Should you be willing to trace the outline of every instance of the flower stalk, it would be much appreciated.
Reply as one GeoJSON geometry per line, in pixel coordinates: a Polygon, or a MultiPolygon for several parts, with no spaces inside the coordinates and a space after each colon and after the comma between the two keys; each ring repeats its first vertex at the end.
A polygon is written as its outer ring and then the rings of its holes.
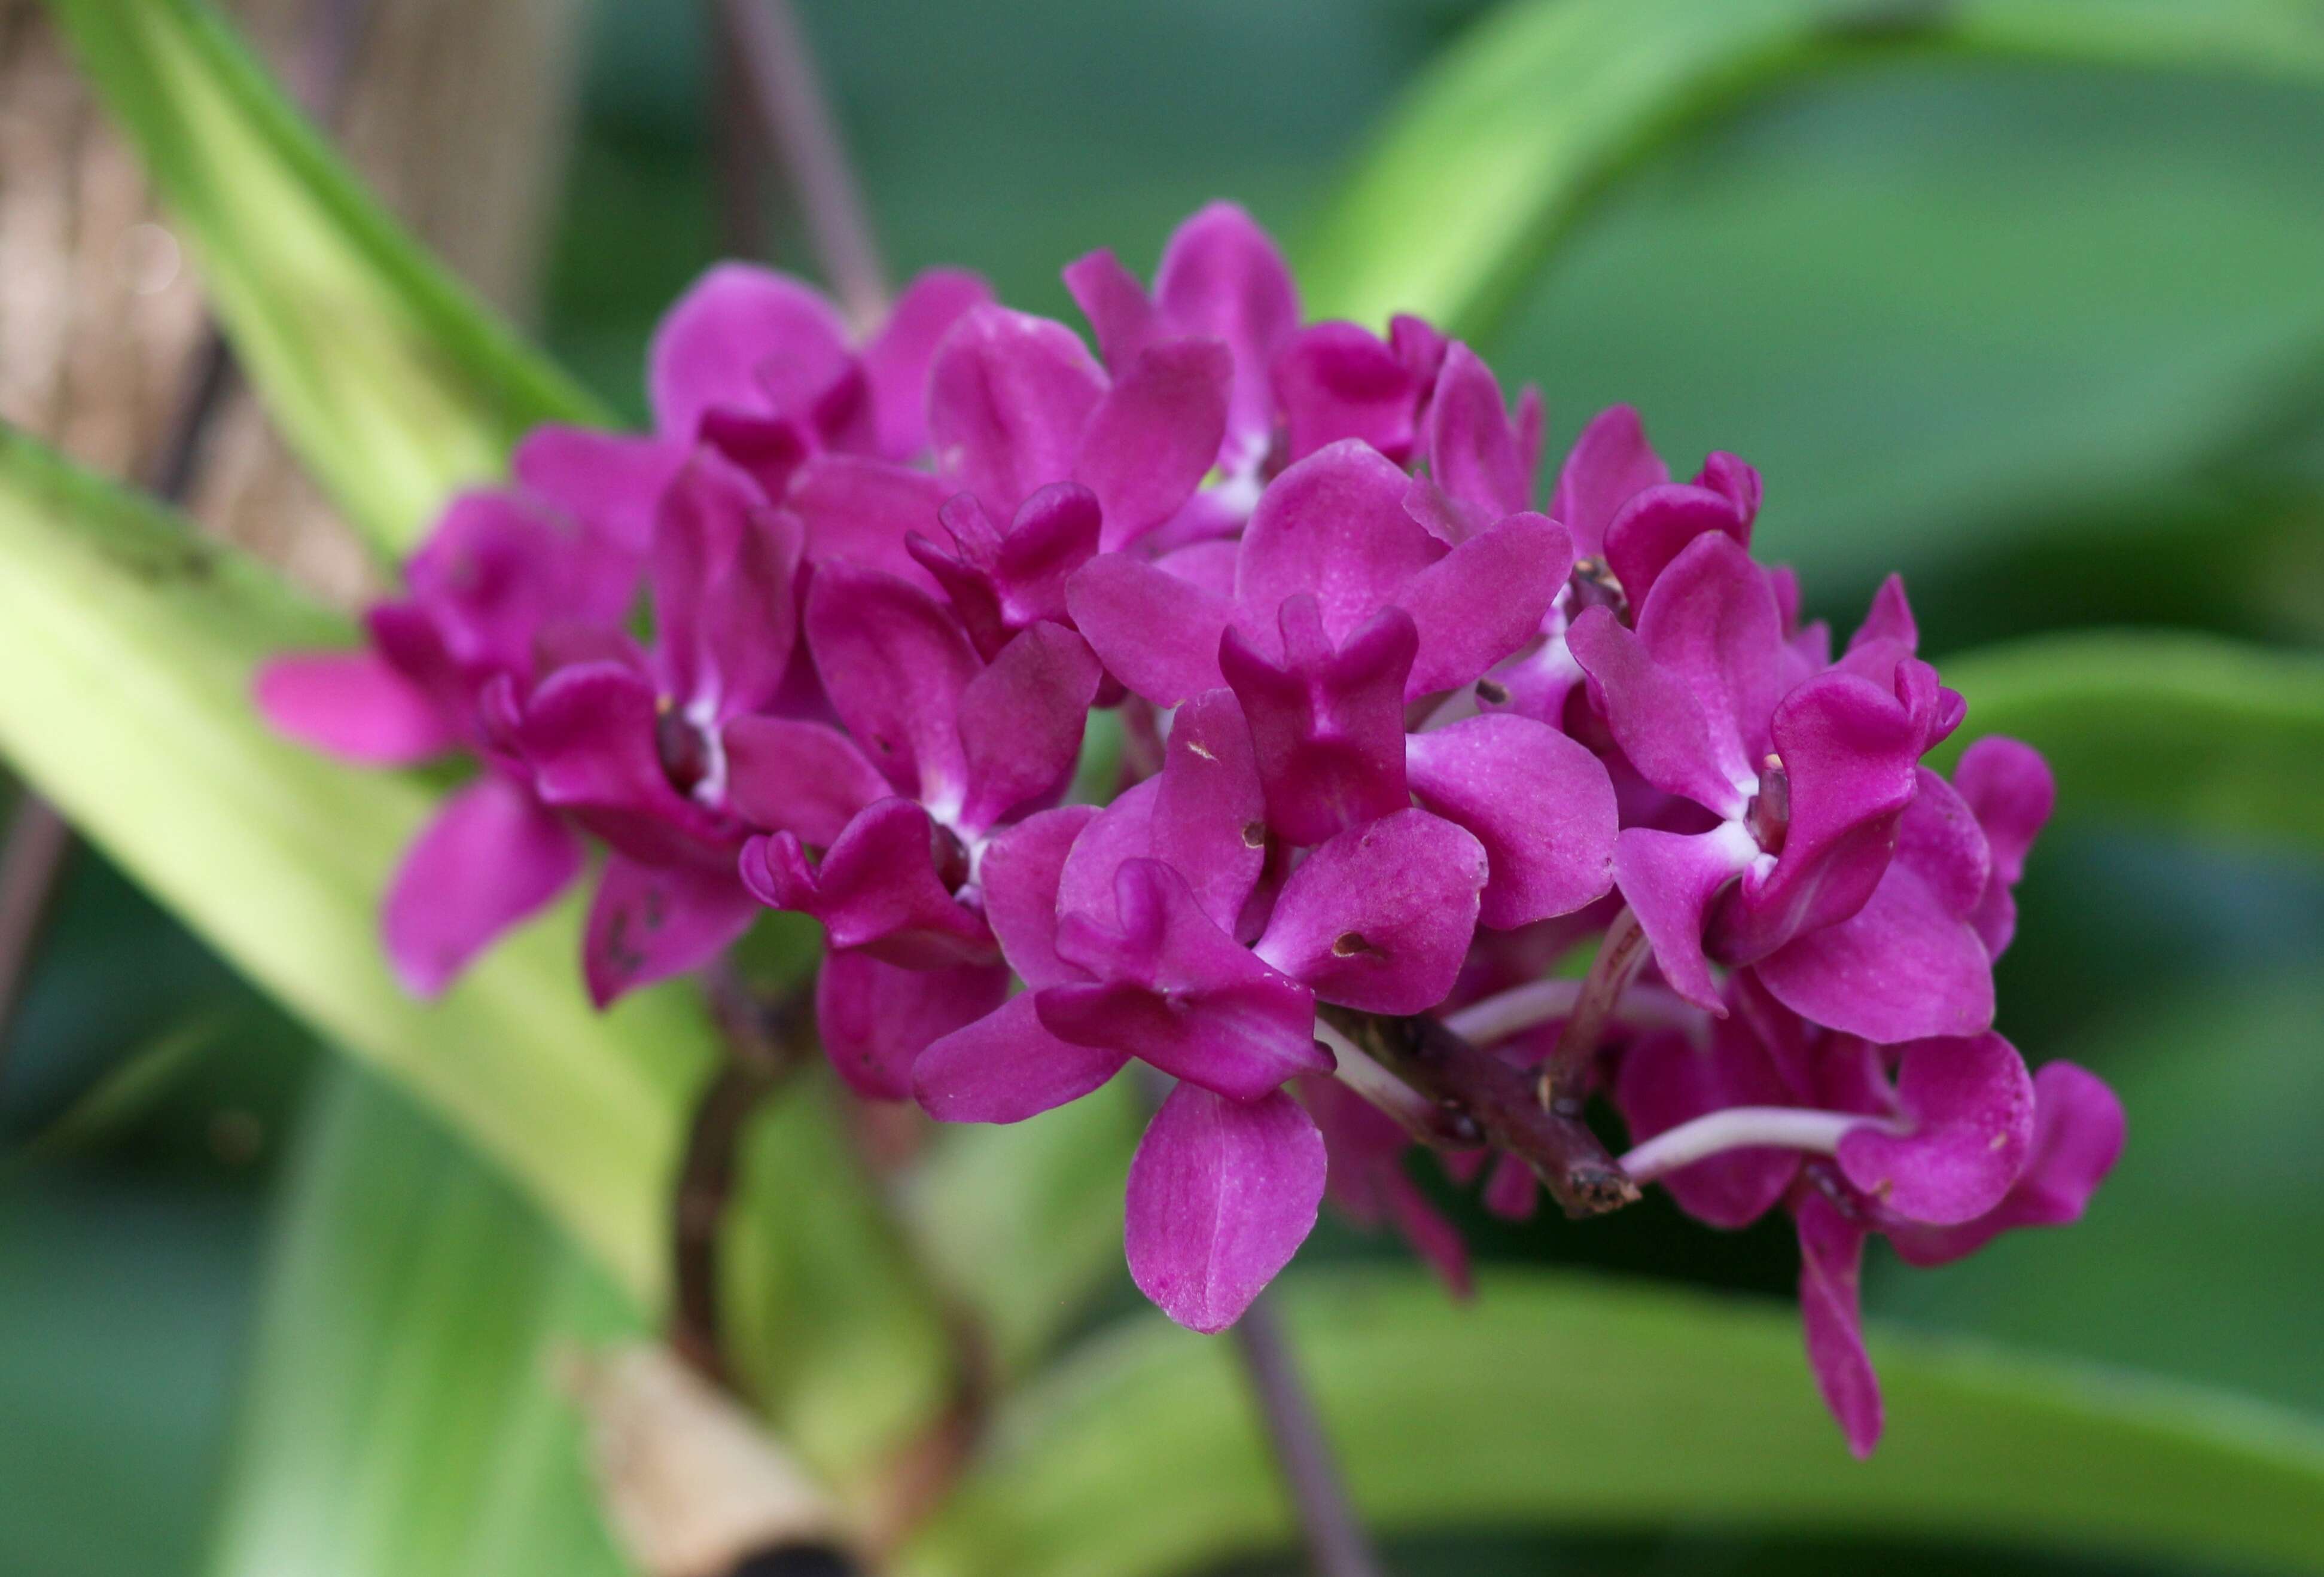
{"type": "Polygon", "coordinates": [[[1312,1397],[1298,1373],[1295,1354],[1268,1298],[1262,1296],[1248,1308],[1231,1330],[1296,1513],[1316,1577],[1380,1577],[1381,1568],[1352,1507],[1312,1397]]]}
{"type": "Polygon", "coordinates": [[[1531,1169],[1569,1217],[1579,1219],[1609,1212],[1636,1201],[1639,1191],[1582,1120],[1537,1102],[1521,1071],[1474,1046],[1430,1015],[1392,1019],[1334,1012],[1351,1038],[1378,1047],[1381,1060],[1422,1091],[1473,1119],[1488,1144],[1516,1157],[1531,1169]]]}
{"type": "Polygon", "coordinates": [[[799,20],[788,0],[724,0],[721,7],[740,71],[765,121],[769,140],[779,153],[825,272],[846,317],[862,332],[885,317],[889,298],[887,278],[864,201],[799,20]]]}
{"type": "Polygon", "coordinates": [[[1538,1081],[1538,1100],[1543,1107],[1574,1119],[1588,1094],[1597,1053],[1624,992],[1652,953],[1636,913],[1626,905],[1611,922],[1587,973],[1553,1053],[1538,1081]]]}

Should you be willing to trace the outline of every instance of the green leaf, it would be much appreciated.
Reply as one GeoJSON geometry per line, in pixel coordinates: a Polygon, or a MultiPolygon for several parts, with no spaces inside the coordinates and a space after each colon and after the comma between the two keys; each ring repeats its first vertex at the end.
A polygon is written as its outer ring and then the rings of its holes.
{"type": "MultiPolygon", "coordinates": [[[[2324,1431],[2295,1416],[2161,1383],[2049,1363],[1958,1342],[1877,1339],[1873,1346],[1888,1401],[1889,1432],[1871,1463],[1852,1462],[1812,1389],[1790,1311],[1701,1295],[1535,1273],[1488,1276],[1473,1305],[1458,1305],[1415,1274],[1288,1277],[1280,1304],[1363,1516],[1382,1534],[1518,1525],[1620,1529],[1661,1524],[1941,1535],[1992,1542],[2324,1570],[2324,1431]]],[[[897,1568],[908,1577],[1007,1571],[1013,1577],[1126,1577],[1178,1572],[1285,1540],[1288,1519],[1229,1342],[1178,1332],[1156,1319],[1139,1320],[1100,1340],[1003,1412],[996,1450],[897,1568]]]]}
{"type": "Polygon", "coordinates": [[[632,1305],[521,1197],[392,1091],[357,1072],[327,1079],[296,1164],[251,1359],[245,1406],[208,1572],[219,1577],[298,1572],[314,1577],[484,1577],[521,1571],[618,1577],[629,1569],[610,1543],[584,1470],[576,1414],[554,1386],[558,1346],[637,1334],[632,1305]]]}
{"type": "Polygon", "coordinates": [[[913,1242],[934,1273],[975,1313],[997,1365],[1011,1374],[1030,1365],[1082,1313],[1108,1277],[1121,1275],[1124,1197],[1128,1167],[1147,1115],[1133,1080],[1116,1079],[1087,1097],[1018,1124],[963,1126],[947,1131],[910,1180],[905,1205],[913,1242]]]}
{"type": "MultiPolygon", "coordinates": [[[[110,856],[244,973],[320,1031],[398,1082],[504,1170],[645,1308],[659,1304],[666,1270],[668,1193],[690,1104],[717,1052],[699,995],[680,982],[636,994],[605,1015],[592,1011],[579,985],[577,901],[502,941],[437,1005],[416,1003],[389,976],[375,934],[378,895],[436,792],[415,779],[341,768],[270,734],[247,699],[255,664],[282,649],[351,642],[345,623],[303,604],[261,567],[0,428],[0,751],[110,856]]],[[[835,1478],[867,1471],[897,1434],[937,1412],[950,1395],[950,1354],[933,1300],[878,1217],[826,1081],[808,1076],[785,1093],[775,1123],[789,1142],[752,1149],[729,1234],[788,1267],[744,1288],[737,1324],[786,1344],[762,1402],[780,1424],[800,1406],[826,1419],[847,1409],[820,1386],[822,1368],[880,1381],[843,1427],[821,1428],[801,1449],[835,1478]]]]}
{"type": "Polygon", "coordinates": [[[1498,9],[1447,51],[1407,96],[1303,253],[1306,297],[1321,314],[1379,322],[1396,311],[1419,312],[1471,338],[1481,337],[1593,196],[1630,163],[1681,130],[1852,53],[1907,45],[1986,54],[2136,67],[2195,66],[2281,79],[2324,80],[2324,18],[2295,0],[2235,0],[2195,8],[2152,0],[1989,0],[1923,7],[1843,0],[1526,0],[1498,9]]]}
{"type": "Polygon", "coordinates": [[[742,1197],[753,1204],[731,1221],[724,1239],[730,1341],[751,1393],[774,1402],[771,1411],[788,1443],[846,1496],[878,1497],[877,1475],[899,1443],[929,1423],[954,1397],[953,1349],[921,1273],[878,1196],[864,1185],[862,1158],[835,1078],[820,1066],[797,1074],[742,1143],[740,1157],[742,1197]]]}
{"type": "Polygon", "coordinates": [[[2190,834],[2324,849],[2324,819],[2318,816],[2319,785],[2324,785],[2324,659],[2184,632],[2151,631],[2062,634],[2038,638],[1950,658],[1941,667],[1944,678],[1969,699],[1968,724],[1931,763],[1948,769],[1968,741],[1990,733],[2021,738],[2041,749],[2058,775],[2061,814],[2140,821],[2190,834]]]}
{"type": "Polygon", "coordinates": [[[63,465],[26,438],[0,430],[0,660],[13,679],[0,690],[0,751],[86,834],[241,970],[318,1028],[401,1080],[513,1173],[632,1290],[650,1298],[661,1277],[659,1186],[677,1154],[683,1102],[712,1056],[706,1018],[687,991],[645,992],[607,1016],[593,1014],[576,986],[577,905],[511,937],[438,1006],[419,1004],[399,990],[383,964],[374,924],[378,894],[435,795],[416,779],[345,769],[270,734],[247,698],[256,663],[283,649],[353,644],[345,622],[306,605],[254,561],[196,537],[161,513],[63,465]]]}
{"type": "Polygon", "coordinates": [[[475,300],[404,233],[355,180],[218,18],[196,0],[51,0],[84,69],[127,134],[195,252],[211,300],[274,418],[316,477],[376,543],[396,556],[412,544],[453,488],[499,474],[517,437],[541,420],[602,420],[595,404],[475,300]]]}
{"type": "Polygon", "coordinates": [[[2107,1001],[2087,1026],[2046,1049],[2100,1072],[2131,1113],[2132,1139],[2086,1215],[2070,1232],[2008,1233],[1966,1260],[1928,1271],[1878,1256],[1868,1267],[1866,1302],[1876,1313],[2243,1389],[2314,1412],[2324,1412],[2324,1370],[2311,1360],[2324,1317],[2324,1278],[2313,1274],[2313,1245],[2324,1240],[2324,1149],[2315,1143],[2315,1112],[2324,1109],[2324,1068],[2317,1028],[2324,1020],[2324,976],[2314,966],[2312,945],[2287,945],[2282,964],[2213,972],[2187,983],[2107,1001]]]}

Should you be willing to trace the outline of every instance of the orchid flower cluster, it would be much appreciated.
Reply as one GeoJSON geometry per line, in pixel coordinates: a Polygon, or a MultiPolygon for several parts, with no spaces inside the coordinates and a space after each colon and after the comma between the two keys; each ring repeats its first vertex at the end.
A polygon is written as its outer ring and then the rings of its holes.
{"type": "Polygon", "coordinates": [[[1790,574],[1751,558],[1760,476],[1725,453],[1674,482],[1628,407],[1590,421],[1538,499],[1545,410],[1428,323],[1306,323],[1277,249],[1239,208],[1214,205],[1176,231],[1150,289],[1103,251],[1064,271],[1094,336],[1001,307],[973,274],[924,273],[867,339],[806,285],[752,266],[716,267],[672,309],[650,346],[650,436],[543,428],[517,450],[512,484],[456,498],[408,567],[403,595],[369,610],[367,650],[285,656],[261,673],[259,704],[284,733],[362,762],[397,767],[465,751],[480,768],[418,837],[384,901],[385,949],[410,991],[439,992],[496,936],[595,867],[583,971],[596,1002],[711,962],[770,907],[813,916],[828,939],[815,991],[823,1047],[853,1091],[954,1121],[1013,1122],[1076,1100],[1139,1064],[1158,1102],[1129,1174],[1125,1249],[1135,1282],[1176,1321],[1205,1333],[1230,1325],[1301,1245],[1327,1193],[1358,1221],[1392,1222],[1460,1288],[1463,1250],[1406,1168],[1416,1145],[1512,1217],[1548,1193],[1576,1215],[1625,1203],[1649,1181],[1717,1227],[1788,1211],[1802,1241],[1801,1301],[1815,1376],[1857,1452],[1877,1439],[1881,1403],[1858,1328],[1858,1268],[1875,1233],[1916,1265],[1958,1258],[2008,1227],[2073,1221],[2120,1147],[2121,1110],[2096,1077],[2061,1063],[2034,1075],[1994,1031],[1993,964],[2014,930],[2013,889],[2053,798],[2043,760],[2019,742],[1980,740],[1946,779],[1921,763],[1966,710],[1924,660],[1902,586],[1891,580],[1837,658],[1790,574]],[[1584,1116],[1602,1095],[1636,1148],[1611,1155],[1584,1116]],[[1067,803],[1085,753],[1107,780],[1067,803]]]}

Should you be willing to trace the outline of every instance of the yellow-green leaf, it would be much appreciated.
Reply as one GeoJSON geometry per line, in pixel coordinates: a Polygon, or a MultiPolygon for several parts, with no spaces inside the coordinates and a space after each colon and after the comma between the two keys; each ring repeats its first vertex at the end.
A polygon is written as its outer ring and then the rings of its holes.
{"type": "MultiPolygon", "coordinates": [[[[1381,1535],[1494,1526],[1630,1528],[1665,1525],[1948,1536],[1969,1541],[2324,1571],[2324,1430],[2299,1416],[2196,1390],[1954,1342],[1876,1336],[1872,1347],[1888,1402],[1888,1431],[1870,1463],[1852,1462],[1810,1382],[1794,1314],[1766,1304],[1555,1274],[1508,1272],[1483,1277],[1474,1305],[1458,1305],[1416,1272],[1286,1277],[1279,1303],[1362,1516],[1381,1535]]],[[[1193,1336],[1153,1316],[1100,1338],[1003,1412],[995,1447],[954,1502],[899,1564],[900,1577],[1162,1577],[1286,1542],[1290,1520],[1229,1340],[1193,1336]]]]}

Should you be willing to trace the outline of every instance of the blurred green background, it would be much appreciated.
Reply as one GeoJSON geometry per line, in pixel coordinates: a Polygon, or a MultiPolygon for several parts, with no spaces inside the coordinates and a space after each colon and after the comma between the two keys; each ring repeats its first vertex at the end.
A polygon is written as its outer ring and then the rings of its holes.
{"type": "MultiPolygon", "coordinates": [[[[2186,71],[2107,72],[1889,52],[1852,61],[1713,122],[1615,181],[1482,347],[1506,377],[1541,383],[1558,447],[1600,405],[1633,401],[1677,469],[1714,446],[1744,454],[1766,475],[1760,544],[1802,569],[1813,611],[1849,624],[1886,568],[1905,569],[1932,655],[2059,627],[2139,622],[2310,646],[2324,639],[2324,92],[2186,71]]],[[[0,1571],[70,1577],[186,1572],[199,1564],[285,1158],[293,1154],[313,1044],[87,849],[77,853],[8,1040],[0,1111],[0,1571]]],[[[2324,847],[2209,846],[2087,823],[2046,839],[2025,881],[2021,942],[2001,969],[2001,1025],[2034,1062],[2070,1056],[2115,1081],[2131,1112],[2128,1156],[2080,1230],[2016,1236],[1948,1271],[1910,1274],[1876,1252],[1866,1295],[1876,1315],[2212,1383],[2323,1414],[2324,1190],[2324,847]]],[[[1403,84],[1483,7],[1444,0],[1181,0],[1167,6],[826,0],[805,6],[896,270],[953,260],[984,270],[1016,304],[1067,315],[1057,264],[1103,244],[1143,271],[1178,217],[1214,195],[1243,199],[1294,251],[1403,84]]],[[[610,401],[635,414],[642,341],[659,310],[717,250],[703,44],[691,5],[599,0],[549,290],[548,345],[610,401]]],[[[1411,1572],[1757,1572],[1877,1559],[1901,1569],[1958,1565],[1968,1552],[1726,1538],[1682,1531],[1629,1539],[1438,1541],[1394,1552],[1411,1572]]],[[[1781,1226],[1723,1238],[1654,1203],[1608,1222],[1499,1224],[1456,1203],[1487,1256],[1598,1265],[1784,1296],[1794,1260],[1781,1226]]],[[[1389,1251],[1328,1226],[1310,1257],[1389,1251]]],[[[2111,1570],[1976,1553],[1980,1570],[2111,1570]]],[[[774,255],[806,271],[804,238],[779,215],[774,255]]]]}

